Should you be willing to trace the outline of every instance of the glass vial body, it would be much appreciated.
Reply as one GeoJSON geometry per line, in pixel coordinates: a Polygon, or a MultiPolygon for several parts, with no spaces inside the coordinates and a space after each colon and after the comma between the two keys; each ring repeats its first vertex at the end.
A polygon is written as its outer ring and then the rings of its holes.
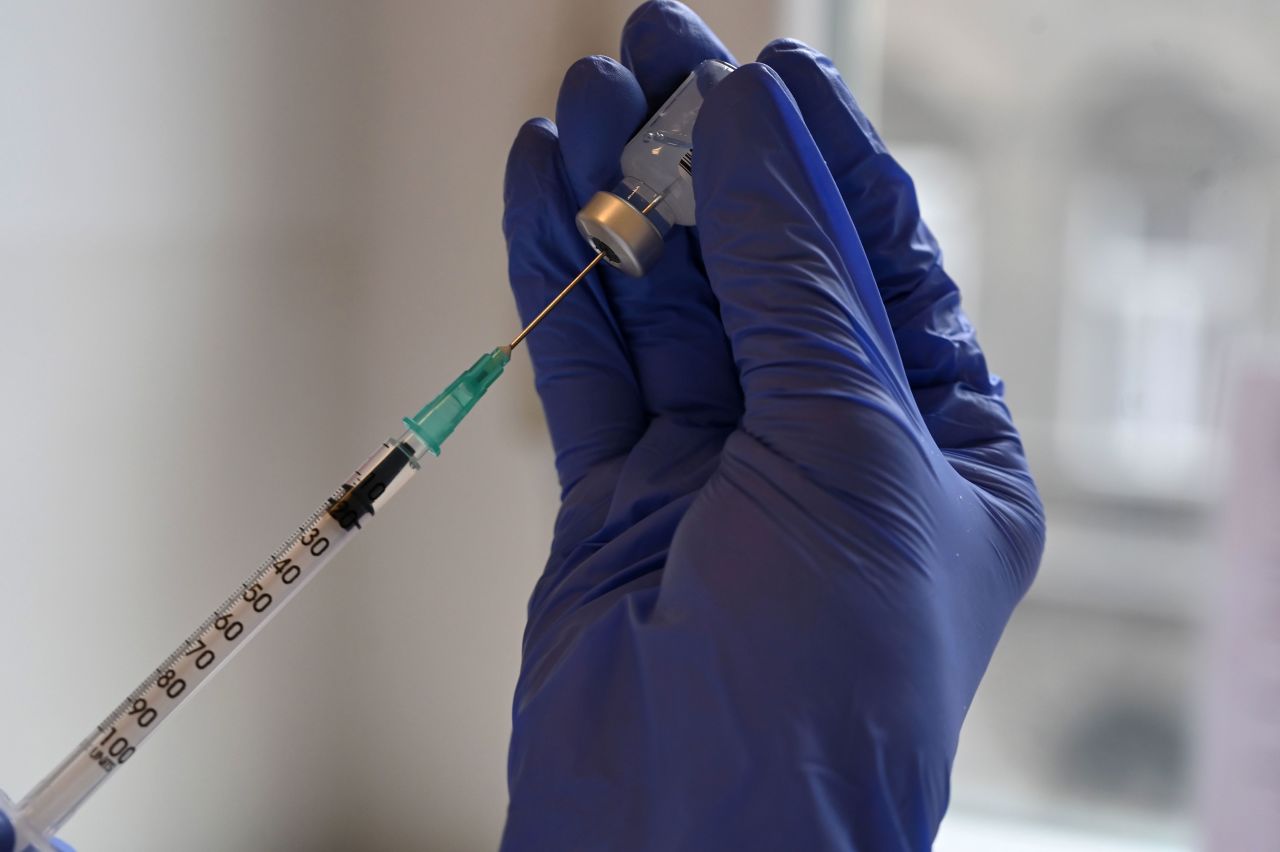
{"type": "Polygon", "coordinates": [[[595,250],[604,252],[606,261],[632,275],[643,275],[660,254],[664,236],[675,225],[695,225],[695,205],[692,180],[693,158],[692,140],[694,124],[705,97],[712,87],[734,70],[733,66],[718,60],[706,60],[695,69],[624,147],[621,157],[622,181],[610,192],[597,192],[577,216],[578,228],[595,250]]]}

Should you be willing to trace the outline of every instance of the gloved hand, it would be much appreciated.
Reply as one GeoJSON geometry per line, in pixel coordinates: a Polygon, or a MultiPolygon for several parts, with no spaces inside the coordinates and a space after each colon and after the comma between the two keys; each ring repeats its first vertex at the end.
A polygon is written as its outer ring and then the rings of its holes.
{"type": "MultiPolygon", "coordinates": [[[[15,830],[4,812],[0,809],[0,852],[24,852],[24,850],[16,848],[15,830]]],[[[60,852],[74,852],[74,848],[59,840],[55,839],[50,842],[52,847],[60,852]]],[[[4,795],[0,793],[0,799],[4,795]]]]}
{"type": "MultiPolygon", "coordinates": [[[[536,380],[555,448],[563,499],[547,566],[532,595],[514,711],[505,849],[799,849],[928,850],[943,815],[960,725],[1004,626],[1035,573],[1043,545],[1045,519],[1015,429],[918,208],[911,181],[888,153],[827,58],[794,41],[777,41],[710,91],[695,128],[693,175],[699,227],[674,231],[652,275],[638,281],[607,270],[566,301],[529,340],[536,380]]],[[[622,64],[594,56],[570,67],[559,95],[556,126],[539,118],[521,128],[507,166],[505,223],[512,285],[522,318],[528,320],[589,257],[572,219],[591,192],[615,184],[622,145],[694,65],[705,58],[733,59],[689,9],[670,1],[642,5],[623,30],[622,64]]]]}

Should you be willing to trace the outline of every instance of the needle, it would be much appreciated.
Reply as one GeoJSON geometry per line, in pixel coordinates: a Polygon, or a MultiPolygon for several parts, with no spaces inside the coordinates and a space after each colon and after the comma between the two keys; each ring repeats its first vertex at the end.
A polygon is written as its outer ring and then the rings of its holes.
{"type": "Polygon", "coordinates": [[[529,334],[534,328],[538,326],[553,309],[570,293],[605,256],[604,252],[600,251],[592,259],[560,292],[507,346],[508,353],[516,348],[529,334]]]}
{"type": "MultiPolygon", "coordinates": [[[[533,318],[523,330],[504,348],[508,356],[588,274],[600,261],[606,255],[602,249],[591,260],[559,293],[537,316],[533,318]]],[[[647,215],[658,203],[663,195],[657,194],[640,212],[647,215]]]]}

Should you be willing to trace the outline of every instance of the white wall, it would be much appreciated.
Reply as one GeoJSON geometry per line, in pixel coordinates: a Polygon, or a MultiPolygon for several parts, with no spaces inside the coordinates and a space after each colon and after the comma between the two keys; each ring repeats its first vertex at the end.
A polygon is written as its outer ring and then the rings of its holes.
{"type": "MultiPolygon", "coordinates": [[[[550,112],[562,69],[585,52],[616,52],[617,32],[631,4],[563,0],[390,3],[286,2],[184,3],[10,3],[0,34],[0,439],[8,450],[0,523],[7,550],[0,563],[0,785],[17,798],[60,759],[292,526],[438,386],[514,328],[499,226],[503,161],[510,138],[525,116],[550,112]]],[[[444,453],[304,595],[94,797],[64,834],[84,850],[485,849],[496,844],[505,804],[505,749],[525,599],[544,558],[556,492],[547,441],[525,361],[521,360],[444,453]]],[[[744,58],[771,35],[773,0],[695,4],[744,58]]]]}

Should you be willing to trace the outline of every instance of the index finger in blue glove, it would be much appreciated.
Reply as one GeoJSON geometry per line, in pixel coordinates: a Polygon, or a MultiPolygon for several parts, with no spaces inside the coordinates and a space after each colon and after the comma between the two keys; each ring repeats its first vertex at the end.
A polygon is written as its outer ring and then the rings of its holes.
{"type": "MultiPolygon", "coordinates": [[[[566,299],[527,341],[540,394],[556,454],[556,464],[563,490],[569,490],[600,462],[627,453],[648,424],[637,385],[620,333],[593,281],[588,280],[566,299]]],[[[503,227],[508,245],[510,282],[523,323],[538,313],[580,269],[587,253],[573,223],[578,206],[569,187],[554,125],[542,118],[524,124],[511,148],[506,173],[503,227]]]]}

